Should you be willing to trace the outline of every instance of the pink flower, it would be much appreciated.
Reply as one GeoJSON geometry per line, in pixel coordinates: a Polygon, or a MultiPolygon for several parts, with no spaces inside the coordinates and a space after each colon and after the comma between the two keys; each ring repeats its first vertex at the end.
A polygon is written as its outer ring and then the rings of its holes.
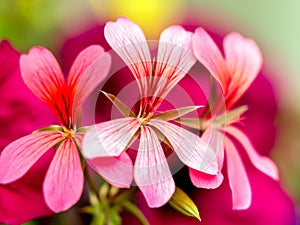
{"type": "MultiPolygon", "coordinates": [[[[164,224],[166,220],[171,225],[183,225],[187,224],[192,225],[196,224],[211,225],[263,225],[267,224],[278,225],[293,225],[297,224],[295,205],[288,194],[283,191],[282,185],[269,177],[255,168],[248,159],[245,151],[240,151],[251,185],[252,195],[251,206],[246,210],[232,210],[231,194],[225,165],[223,168],[224,180],[218,189],[210,190],[195,188],[187,179],[183,179],[186,174],[183,170],[176,180],[182,189],[183,188],[193,200],[198,207],[202,219],[200,224],[197,219],[180,214],[170,207],[164,207],[157,209],[150,209],[139,192],[136,195],[136,204],[142,211],[148,220],[150,224],[164,224]]],[[[263,154],[269,153],[275,140],[274,131],[274,118],[276,110],[276,101],[272,87],[269,81],[260,73],[253,83],[239,102],[239,104],[247,104],[249,108],[244,122],[250,137],[255,141],[256,149],[263,154]],[[260,129],[266,130],[269,132],[259,132],[260,129]],[[255,108],[260,105],[260,108],[255,108]],[[260,95],[264,92],[263,96],[260,95]]],[[[135,217],[128,213],[123,218],[122,222],[125,224],[136,225],[141,224],[135,217]]]]}
{"type": "MultiPolygon", "coordinates": [[[[198,206],[202,220],[201,224],[217,225],[222,224],[228,224],[233,225],[237,224],[258,225],[272,224],[277,225],[290,225],[296,223],[295,209],[292,201],[282,188],[280,183],[275,181],[259,171],[250,162],[240,145],[239,150],[251,184],[252,197],[251,206],[246,210],[232,210],[231,197],[231,192],[226,173],[226,166],[223,167],[224,181],[220,187],[214,190],[208,190],[196,188],[188,181],[186,173],[178,174],[174,181],[182,188],[183,188],[198,206]]],[[[249,109],[244,115],[243,126],[256,149],[260,154],[267,155],[269,154],[274,144],[276,134],[274,124],[277,106],[273,88],[269,81],[265,78],[262,71],[257,77],[242,97],[235,105],[238,106],[246,104],[249,109]]],[[[84,30],[81,33],[71,37],[65,42],[61,52],[62,64],[69,68],[72,62],[80,51],[91,44],[99,44],[108,50],[109,47],[105,40],[103,32],[104,25],[95,22],[95,28],[84,30]]],[[[162,224],[168,221],[168,224],[199,224],[198,220],[178,213],[169,207],[164,207],[157,209],[149,209],[147,204],[144,200],[143,195],[138,192],[135,201],[138,206],[143,212],[151,224],[162,224]]],[[[111,77],[103,88],[106,91],[116,95],[126,85],[132,82],[130,71],[119,70],[118,73],[111,77]],[[118,78],[122,75],[122,79],[118,78]]],[[[205,103],[206,98],[200,96],[201,88],[193,83],[189,76],[185,76],[178,85],[182,87],[197,104],[205,103]]],[[[97,109],[97,119],[101,121],[107,120],[111,114],[110,110],[111,104],[106,101],[106,104],[110,107],[103,107],[103,104],[105,96],[101,95],[98,108],[97,109]]],[[[123,213],[122,224],[141,224],[136,218],[129,213],[123,213]]],[[[184,22],[184,26],[187,30],[194,31],[199,25],[198,21],[188,21],[184,22]]],[[[221,39],[220,35],[213,35],[217,45],[221,39]]],[[[178,98],[177,100],[184,105],[186,99],[178,98]]],[[[202,77],[208,78],[207,73],[203,71],[202,77]]],[[[176,91],[173,88],[172,95],[176,91]]]]}
{"type": "Polygon", "coordinates": [[[56,150],[54,157],[49,167],[43,183],[43,187],[44,197],[47,204],[54,212],[58,212],[66,210],[76,203],[79,199],[83,190],[84,181],[78,148],[81,144],[83,134],[77,126],[77,122],[82,104],[85,99],[107,74],[110,67],[110,56],[99,46],[91,46],[80,53],[74,62],[66,81],[64,76],[54,56],[46,49],[42,47],[33,47],[27,55],[22,55],[20,61],[21,74],[25,83],[30,90],[53,111],[62,126],[54,126],[39,131],[23,137],[9,144],[3,151],[0,158],[0,183],[5,184],[15,181],[20,178],[51,148],[55,146],[56,150]]]}
{"type": "MultiPolygon", "coordinates": [[[[143,32],[136,24],[125,18],[120,18],[115,22],[108,22],[105,27],[104,32],[107,41],[129,67],[137,82],[140,93],[140,99],[134,108],[134,112],[130,112],[127,117],[100,123],[87,131],[83,143],[83,154],[98,173],[113,185],[120,187],[129,187],[133,179],[139,187],[150,207],[159,207],[168,202],[175,190],[175,184],[163,149],[160,143],[161,136],[165,136],[170,146],[184,164],[196,170],[213,175],[217,172],[217,165],[214,152],[205,141],[195,134],[168,121],[176,118],[163,118],[164,113],[154,114],[164,99],[171,90],[186,74],[196,61],[191,50],[192,33],[186,31],[180,26],[172,26],[163,31],[160,37],[156,61],[153,65],[149,49],[143,32]],[[125,151],[139,135],[140,139],[137,155],[133,167],[131,160],[125,151]],[[112,156],[121,164],[119,171],[110,171],[109,166],[112,161],[107,161],[107,166],[102,166],[106,158],[112,156]]],[[[185,110],[182,108],[177,110],[179,114],[185,110]]]]}
{"type": "MultiPolygon", "coordinates": [[[[193,47],[196,58],[204,65],[219,83],[221,87],[227,115],[231,115],[229,109],[236,103],[248,88],[256,77],[261,68],[262,62],[262,57],[259,49],[255,43],[250,39],[246,39],[236,33],[232,33],[226,36],[223,42],[224,50],[224,58],[212,39],[203,28],[198,28],[193,37],[193,47]]],[[[278,172],[275,164],[267,157],[259,155],[245,133],[239,128],[235,126],[238,121],[237,115],[223,124],[217,126],[213,124],[214,120],[222,115],[222,107],[219,106],[210,120],[213,123],[203,135],[221,137],[225,132],[224,145],[214,146],[217,148],[218,156],[219,172],[217,176],[209,176],[190,169],[190,175],[194,184],[199,187],[207,187],[211,186],[215,187],[221,184],[223,177],[221,171],[224,158],[224,150],[226,154],[229,184],[232,191],[233,209],[245,209],[249,207],[251,203],[251,187],[242,161],[237,146],[241,145],[247,153],[249,158],[254,166],[261,171],[276,180],[278,179],[278,172]]]]}

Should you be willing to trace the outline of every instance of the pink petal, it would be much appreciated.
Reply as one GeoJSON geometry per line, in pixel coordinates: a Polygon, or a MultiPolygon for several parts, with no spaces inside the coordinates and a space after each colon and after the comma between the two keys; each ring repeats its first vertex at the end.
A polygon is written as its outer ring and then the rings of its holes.
{"type": "MultiPolygon", "coordinates": [[[[224,47],[226,63],[232,84],[228,88],[232,89],[237,88],[237,92],[232,100],[232,104],[237,101],[240,97],[247,89],[256,77],[261,68],[262,64],[262,56],[260,51],[258,47],[254,41],[250,39],[247,39],[236,33],[231,33],[226,36],[223,43],[224,47]]],[[[229,92],[232,90],[228,90],[229,92]]]]}
{"type": "Polygon", "coordinates": [[[243,164],[236,148],[232,142],[227,138],[225,140],[225,145],[227,162],[228,174],[229,184],[232,191],[233,209],[246,209],[250,207],[251,201],[252,196],[250,184],[243,164]]]}
{"type": "Polygon", "coordinates": [[[69,73],[68,80],[68,85],[71,90],[70,96],[74,98],[73,109],[74,117],[74,121],[78,120],[77,119],[77,115],[78,111],[81,107],[83,102],[86,98],[99,84],[107,75],[109,71],[111,64],[111,58],[109,54],[105,53],[103,48],[97,45],[93,45],[81,51],[75,60],[69,73]]]}
{"type": "Polygon", "coordinates": [[[42,184],[47,170],[53,157],[54,150],[52,148],[42,156],[29,170],[23,177],[9,184],[4,185],[0,185],[0,224],[4,223],[11,225],[17,225],[22,224],[37,217],[50,216],[54,214],[47,206],[45,202],[42,190],[42,184]]]}
{"type": "Polygon", "coordinates": [[[222,183],[224,178],[222,173],[220,172],[217,173],[217,175],[212,175],[201,172],[191,168],[189,168],[189,175],[192,182],[194,186],[198,187],[196,188],[214,189],[219,187],[222,183]]]}
{"type": "Polygon", "coordinates": [[[158,129],[164,135],[165,135],[168,140],[171,144],[180,160],[189,167],[190,167],[199,171],[207,173],[212,175],[216,175],[218,171],[218,165],[215,159],[216,157],[216,152],[203,140],[198,136],[191,132],[183,128],[168,122],[162,120],[152,119],[149,124],[154,127],[158,129]]]}
{"type": "Polygon", "coordinates": [[[50,51],[43,47],[34,47],[30,49],[29,54],[23,54],[20,60],[20,64],[22,76],[24,81],[30,90],[41,100],[45,103],[48,104],[51,99],[64,85],[64,77],[59,65],[54,57],[50,51]]]}
{"type": "Polygon", "coordinates": [[[0,183],[4,184],[9,183],[18,179],[22,177],[42,155],[48,150],[56,144],[62,139],[62,134],[56,131],[45,131],[28,135],[21,138],[13,142],[6,147],[3,151],[0,158],[0,183]]]}
{"type": "Polygon", "coordinates": [[[235,127],[231,126],[230,126],[226,128],[226,132],[230,134],[238,140],[242,145],[246,151],[253,165],[262,172],[266,174],[276,180],[278,180],[279,179],[278,170],[274,162],[269,158],[268,157],[259,155],[258,152],[257,152],[249,139],[242,131],[235,127]]]}
{"type": "Polygon", "coordinates": [[[87,163],[101,176],[110,184],[119,188],[129,188],[133,179],[133,166],[132,161],[126,152],[122,152],[120,156],[116,157],[102,157],[94,158],[90,160],[87,160],[87,163]]]}
{"type": "MultiPolygon", "coordinates": [[[[104,33],[106,40],[109,44],[119,55],[123,60],[129,67],[138,82],[142,82],[145,80],[139,81],[143,77],[151,76],[152,72],[152,68],[151,57],[147,42],[143,32],[139,26],[128,19],[124,17],[120,17],[116,22],[107,22],[104,29],[104,33]]],[[[140,86],[140,90],[145,90],[148,88],[144,86],[140,86]]],[[[139,85],[145,85],[145,83],[139,83],[139,85]]]]}
{"type": "Polygon", "coordinates": [[[140,126],[140,122],[135,118],[131,117],[116,119],[97,124],[89,129],[86,133],[83,140],[82,151],[83,154],[86,158],[91,159],[99,157],[103,157],[118,156],[125,150],[133,139],[135,134],[138,130],[140,126]]]}
{"type": "MultiPolygon", "coordinates": [[[[100,175],[108,182],[112,185],[121,188],[129,188],[132,182],[133,178],[133,166],[132,161],[126,152],[122,152],[120,156],[116,157],[100,157],[91,159],[86,159],[87,163],[100,175]]],[[[82,146],[82,142],[84,137],[84,133],[78,133],[76,136],[76,143],[80,146],[82,146]]]]}
{"type": "Polygon", "coordinates": [[[152,85],[156,85],[156,87],[151,88],[156,92],[152,95],[164,98],[171,89],[181,80],[194,64],[196,60],[192,51],[192,33],[186,31],[183,27],[179,26],[171,26],[163,31],[160,36],[157,58],[157,62],[155,70],[155,76],[160,78],[157,82],[154,80],[152,85]]]}
{"type": "Polygon", "coordinates": [[[224,158],[224,146],[223,144],[224,134],[214,129],[210,128],[208,128],[201,137],[204,140],[208,143],[215,152],[217,155],[216,159],[218,166],[218,172],[216,175],[212,175],[201,172],[191,168],[189,168],[189,174],[192,182],[196,187],[201,188],[213,189],[219,187],[221,184],[223,180],[223,176],[221,172],[223,164],[224,158]]]}
{"type": "Polygon", "coordinates": [[[134,167],[134,176],[136,183],[139,187],[143,194],[150,208],[151,207],[159,207],[163,205],[169,201],[173,194],[175,190],[175,184],[162,148],[158,139],[155,133],[151,128],[146,126],[142,126],[141,129],[140,143],[134,167]]]}
{"type": "Polygon", "coordinates": [[[20,67],[22,76],[25,83],[32,92],[42,101],[50,107],[60,121],[64,126],[69,127],[69,120],[71,112],[70,105],[71,99],[66,98],[65,94],[66,90],[64,77],[59,65],[56,60],[52,53],[46,49],[42,47],[33,47],[27,55],[23,54],[20,59],[20,67]]]}
{"type": "Polygon", "coordinates": [[[67,210],[71,207],[80,199],[83,189],[84,182],[83,173],[81,165],[80,159],[77,148],[75,144],[71,139],[67,139],[61,143],[57,150],[48,170],[44,181],[43,188],[44,192],[45,200],[48,206],[55,212],[59,212],[67,210]]]}
{"type": "Polygon", "coordinates": [[[227,78],[227,74],[226,67],[222,54],[213,40],[209,35],[202,27],[196,29],[195,33],[193,36],[193,47],[194,53],[196,57],[208,70],[220,84],[223,89],[224,90],[227,78]]]}

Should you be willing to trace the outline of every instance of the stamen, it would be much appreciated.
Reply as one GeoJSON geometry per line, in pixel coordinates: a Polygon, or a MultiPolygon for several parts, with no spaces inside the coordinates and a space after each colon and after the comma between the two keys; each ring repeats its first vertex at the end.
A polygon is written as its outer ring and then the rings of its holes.
{"type": "Polygon", "coordinates": [[[64,130],[63,137],[67,139],[71,139],[74,138],[74,137],[76,133],[76,131],[72,129],[68,129],[65,127],[63,127],[64,130]]]}
{"type": "Polygon", "coordinates": [[[146,116],[146,112],[144,112],[142,117],[137,117],[138,121],[139,119],[140,124],[145,126],[146,125],[150,122],[152,114],[150,113],[149,112],[146,116]]]}

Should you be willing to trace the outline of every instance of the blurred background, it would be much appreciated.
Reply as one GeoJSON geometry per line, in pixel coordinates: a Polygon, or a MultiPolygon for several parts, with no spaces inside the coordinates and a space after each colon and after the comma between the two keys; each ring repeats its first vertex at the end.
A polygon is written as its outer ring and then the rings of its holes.
{"type": "Polygon", "coordinates": [[[157,0],[147,1],[129,0],[125,1],[117,0],[54,0],[50,1],[40,0],[0,0],[0,39],[8,39],[20,52],[26,52],[34,45],[43,45],[50,49],[57,55],[63,44],[68,38],[84,32],[98,23],[102,24],[109,20],[114,20],[122,15],[130,18],[142,27],[148,39],[157,39],[161,31],[169,25],[180,24],[188,20],[195,20],[199,25],[208,26],[224,34],[235,31],[255,40],[262,50],[264,58],[264,71],[270,71],[266,74],[273,83],[279,104],[279,110],[276,122],[278,133],[276,144],[271,156],[276,162],[280,169],[282,184],[284,188],[299,206],[300,202],[300,181],[299,177],[300,169],[300,86],[300,58],[300,12],[300,1],[296,0],[281,1],[277,0],[267,0],[263,1],[255,0],[250,1],[228,0],[223,1],[211,0],[169,0],[161,1],[157,0]]]}

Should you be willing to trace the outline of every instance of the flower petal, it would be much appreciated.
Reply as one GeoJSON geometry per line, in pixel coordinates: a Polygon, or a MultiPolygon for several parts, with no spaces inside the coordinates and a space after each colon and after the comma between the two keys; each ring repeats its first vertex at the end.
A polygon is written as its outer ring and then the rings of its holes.
{"type": "Polygon", "coordinates": [[[199,27],[200,28],[197,28],[193,36],[193,47],[194,53],[196,57],[208,70],[220,84],[223,90],[224,90],[226,82],[227,75],[226,72],[226,66],[222,55],[219,49],[213,40],[209,35],[203,28],[199,27]]]}
{"type": "Polygon", "coordinates": [[[143,194],[150,208],[151,207],[159,207],[163,205],[169,201],[173,194],[175,190],[175,184],[166,159],[163,150],[157,137],[155,133],[151,128],[146,126],[142,126],[141,129],[140,143],[134,167],[134,176],[136,183],[139,187],[143,194]]]}
{"type": "Polygon", "coordinates": [[[262,172],[276,180],[278,180],[279,179],[278,170],[274,162],[269,158],[268,157],[259,155],[257,151],[255,149],[248,137],[239,129],[235,127],[231,126],[230,126],[226,128],[226,132],[230,134],[238,140],[242,145],[246,151],[253,165],[262,172]]]}
{"type": "Polygon", "coordinates": [[[49,166],[54,155],[54,149],[52,148],[44,154],[29,170],[24,176],[17,180],[11,183],[4,185],[0,185],[0,224],[18,225],[26,222],[35,218],[46,216],[50,216],[54,214],[47,206],[45,202],[44,197],[42,190],[42,184],[47,170],[49,166]]]}
{"type": "Polygon", "coordinates": [[[18,179],[22,177],[42,155],[48,150],[56,144],[62,139],[62,134],[56,131],[45,131],[28,135],[21,138],[13,142],[6,147],[3,151],[0,157],[0,183],[4,184],[9,183],[18,179]]]}
{"type": "Polygon", "coordinates": [[[189,175],[192,182],[194,186],[198,187],[196,188],[214,189],[219,187],[222,183],[224,178],[222,173],[220,172],[219,171],[216,175],[212,175],[201,172],[191,168],[189,168],[189,175]]]}
{"type": "Polygon", "coordinates": [[[223,142],[224,134],[214,129],[210,128],[208,128],[201,137],[203,140],[210,144],[211,148],[214,150],[217,155],[216,159],[218,166],[218,172],[216,175],[212,175],[201,172],[191,168],[189,168],[189,174],[192,182],[196,187],[201,188],[212,189],[216,188],[220,186],[223,180],[223,175],[221,171],[223,166],[224,156],[224,146],[223,142]]]}
{"type": "Polygon", "coordinates": [[[20,67],[22,76],[25,83],[29,89],[55,113],[57,117],[64,126],[69,127],[69,122],[71,114],[70,103],[71,99],[66,98],[65,94],[66,90],[64,77],[59,65],[52,53],[45,48],[41,47],[33,47],[27,55],[23,54],[20,59],[20,67]]]}
{"type": "Polygon", "coordinates": [[[93,45],[81,51],[75,60],[70,70],[68,78],[68,86],[71,90],[70,96],[74,98],[73,109],[74,117],[74,121],[78,120],[77,119],[77,114],[87,96],[92,92],[107,75],[109,71],[111,64],[111,58],[109,54],[104,52],[104,50],[101,46],[97,45],[93,45]]]}
{"type": "Polygon", "coordinates": [[[232,89],[237,88],[237,90],[232,100],[232,104],[237,101],[240,97],[247,89],[256,77],[261,68],[262,64],[262,56],[260,51],[258,47],[254,41],[250,39],[247,39],[236,33],[229,33],[224,39],[223,45],[224,45],[225,56],[227,68],[230,75],[230,79],[232,83],[228,88],[228,92],[232,92],[232,89]]]}
{"type": "Polygon", "coordinates": [[[251,203],[252,194],[250,184],[243,164],[236,148],[232,142],[227,137],[225,140],[225,145],[227,162],[228,174],[229,184],[232,191],[233,209],[248,209],[251,203]]]}
{"type": "Polygon", "coordinates": [[[150,52],[147,43],[146,39],[143,32],[139,26],[128,19],[124,17],[120,17],[116,22],[107,22],[104,29],[104,33],[106,40],[109,44],[119,55],[128,66],[137,80],[140,86],[140,91],[148,89],[141,83],[144,79],[140,81],[140,78],[150,76],[152,75],[152,65],[150,52]]]}
{"type": "Polygon", "coordinates": [[[156,66],[155,71],[155,78],[151,86],[151,89],[156,91],[152,95],[157,97],[164,98],[168,93],[186,74],[194,64],[196,60],[192,51],[192,33],[187,31],[181,26],[176,25],[168,28],[163,31],[160,36],[158,50],[156,66]],[[157,77],[160,79],[157,81],[157,77]]]}
{"type": "Polygon", "coordinates": [[[179,158],[183,163],[190,167],[199,171],[207,173],[212,175],[216,175],[218,171],[218,165],[215,159],[216,157],[216,152],[203,140],[198,136],[191,132],[183,128],[173,124],[165,121],[154,119],[153,118],[149,124],[154,127],[158,129],[163,135],[165,135],[168,140],[171,144],[179,158]]]}
{"type": "Polygon", "coordinates": [[[127,118],[116,119],[97,124],[89,129],[84,136],[82,150],[84,156],[89,159],[100,157],[119,156],[127,147],[134,137],[135,133],[136,133],[140,126],[140,122],[135,118],[129,117],[125,117],[127,118]]]}
{"type": "Polygon", "coordinates": [[[48,170],[44,181],[43,188],[44,192],[45,200],[48,206],[55,212],[59,212],[67,210],[71,207],[80,199],[83,189],[84,182],[83,173],[81,165],[80,159],[77,148],[75,142],[70,139],[67,139],[61,143],[57,150],[48,170]]]}
{"type": "Polygon", "coordinates": [[[59,90],[64,87],[64,77],[60,67],[55,58],[50,51],[45,48],[37,46],[30,49],[29,53],[27,55],[25,54],[21,55],[20,64],[22,76],[25,83],[32,92],[42,101],[47,104],[52,101],[52,99],[59,90]]]}
{"type": "Polygon", "coordinates": [[[116,157],[100,157],[94,158],[90,160],[88,158],[87,162],[92,168],[110,184],[119,188],[129,188],[132,182],[133,178],[133,166],[132,161],[126,152],[122,152],[120,156],[116,157]]]}

